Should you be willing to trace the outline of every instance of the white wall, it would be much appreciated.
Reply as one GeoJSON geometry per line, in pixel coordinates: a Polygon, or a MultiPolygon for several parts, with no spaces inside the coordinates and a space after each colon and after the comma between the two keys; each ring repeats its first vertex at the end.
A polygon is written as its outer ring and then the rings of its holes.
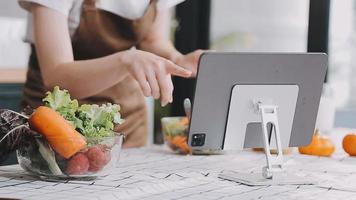
{"type": "Polygon", "coordinates": [[[29,45],[23,42],[24,37],[26,29],[26,12],[19,7],[16,0],[1,0],[0,3],[0,51],[0,68],[24,68],[27,66],[28,58],[30,51],[29,45]]]}
{"type": "Polygon", "coordinates": [[[26,16],[26,12],[24,11],[18,6],[17,1],[18,0],[1,0],[0,3],[0,16],[12,17],[16,17],[25,18],[26,16]]]}

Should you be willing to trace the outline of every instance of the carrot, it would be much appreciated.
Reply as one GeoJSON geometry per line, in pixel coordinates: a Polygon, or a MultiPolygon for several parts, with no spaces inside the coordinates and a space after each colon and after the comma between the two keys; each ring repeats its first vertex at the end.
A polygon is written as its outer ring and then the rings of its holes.
{"type": "Polygon", "coordinates": [[[187,143],[187,137],[185,136],[176,136],[172,139],[171,143],[179,149],[181,153],[186,154],[191,153],[191,149],[189,147],[187,143]]]}
{"type": "Polygon", "coordinates": [[[62,156],[67,159],[82,149],[86,147],[86,142],[83,136],[78,132],[58,113],[50,108],[43,106],[39,106],[35,111],[29,118],[29,123],[31,128],[44,136],[50,145],[56,152],[62,156]]]}
{"type": "Polygon", "coordinates": [[[170,136],[164,136],[165,142],[166,140],[168,145],[173,151],[177,150],[177,147],[172,144],[172,137],[170,136]]]}
{"type": "Polygon", "coordinates": [[[182,119],[181,117],[180,123],[185,126],[188,126],[189,125],[189,121],[188,117],[183,117],[182,119]]]}

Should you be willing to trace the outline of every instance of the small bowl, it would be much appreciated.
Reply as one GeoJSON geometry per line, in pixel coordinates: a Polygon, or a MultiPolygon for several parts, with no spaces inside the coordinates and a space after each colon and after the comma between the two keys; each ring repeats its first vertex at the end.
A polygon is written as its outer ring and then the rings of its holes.
{"type": "Polygon", "coordinates": [[[86,139],[87,143],[87,147],[74,155],[67,160],[54,151],[52,149],[45,138],[40,135],[37,135],[17,150],[17,156],[20,166],[26,171],[43,179],[52,180],[69,180],[73,179],[86,180],[92,180],[98,177],[107,175],[110,171],[112,169],[116,167],[118,163],[122,145],[124,138],[124,134],[117,134],[111,137],[93,138],[86,139]],[[94,153],[95,156],[88,157],[89,152],[94,153]]]}
{"type": "Polygon", "coordinates": [[[187,117],[165,117],[161,119],[162,131],[164,138],[165,142],[172,150],[181,154],[191,154],[192,152],[191,148],[187,145],[188,131],[189,121],[187,117]]]}

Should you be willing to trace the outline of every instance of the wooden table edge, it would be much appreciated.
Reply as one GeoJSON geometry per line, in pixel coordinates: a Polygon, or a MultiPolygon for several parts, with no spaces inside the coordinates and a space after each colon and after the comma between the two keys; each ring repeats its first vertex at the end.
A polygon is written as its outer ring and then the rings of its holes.
{"type": "Polygon", "coordinates": [[[27,69],[25,68],[18,68],[14,69],[4,68],[0,68],[0,83],[23,83],[26,81],[26,77],[27,69]]]}

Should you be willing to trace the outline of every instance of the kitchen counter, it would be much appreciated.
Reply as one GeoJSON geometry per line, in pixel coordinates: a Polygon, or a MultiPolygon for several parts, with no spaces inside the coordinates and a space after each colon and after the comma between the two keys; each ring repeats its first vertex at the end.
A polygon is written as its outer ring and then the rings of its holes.
{"type": "Polygon", "coordinates": [[[1,68],[0,71],[0,83],[24,83],[26,79],[26,75],[27,69],[21,69],[23,68],[17,69],[5,69],[1,68]]]}
{"type": "MultiPolygon", "coordinates": [[[[20,107],[22,96],[23,85],[26,79],[27,68],[7,68],[1,67],[0,70],[0,108],[4,108],[11,109],[16,111],[20,111],[21,109],[21,105],[20,107]]],[[[13,163],[13,159],[12,161],[9,163],[13,163]]]]}
{"type": "Polygon", "coordinates": [[[75,199],[184,199],[266,199],[270,200],[289,199],[355,199],[356,191],[356,158],[347,156],[340,147],[340,143],[343,136],[351,130],[345,129],[334,129],[332,138],[337,145],[337,150],[331,158],[302,155],[295,151],[289,155],[285,155],[285,166],[289,172],[294,172],[304,176],[312,177],[319,183],[315,185],[265,186],[252,187],[221,179],[217,177],[220,172],[233,170],[240,171],[260,171],[265,164],[265,158],[264,154],[247,150],[228,152],[223,155],[199,156],[186,156],[174,154],[164,146],[154,146],[143,148],[123,150],[119,166],[108,176],[92,181],[62,181],[58,182],[48,181],[42,181],[32,176],[26,175],[18,165],[0,167],[0,197],[7,197],[25,199],[62,199],[66,198],[75,199]]]}

